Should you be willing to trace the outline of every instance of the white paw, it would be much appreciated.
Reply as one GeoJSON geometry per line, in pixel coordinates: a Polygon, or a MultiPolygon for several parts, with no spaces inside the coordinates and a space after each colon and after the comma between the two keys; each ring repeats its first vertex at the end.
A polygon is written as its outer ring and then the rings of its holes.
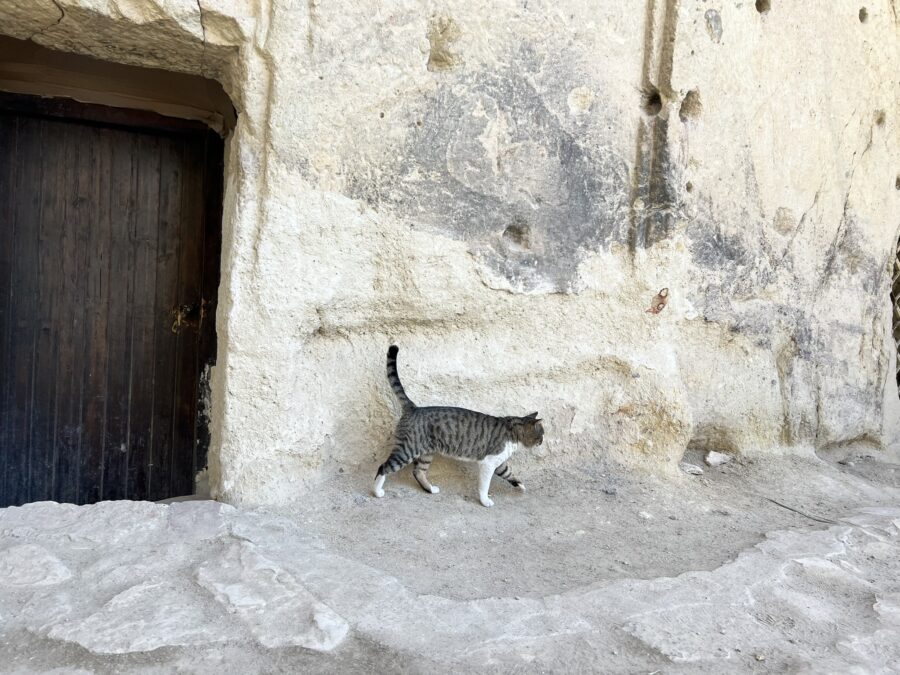
{"type": "Polygon", "coordinates": [[[481,504],[486,507],[492,507],[494,504],[493,500],[489,498],[484,498],[480,499],[481,504]]]}
{"type": "Polygon", "coordinates": [[[433,494],[438,494],[440,491],[439,487],[432,485],[430,488],[430,492],[433,494]]]}
{"type": "Polygon", "coordinates": [[[386,476],[382,474],[377,476],[374,482],[373,489],[374,494],[377,498],[381,498],[385,495],[383,487],[386,479],[386,476]]]}

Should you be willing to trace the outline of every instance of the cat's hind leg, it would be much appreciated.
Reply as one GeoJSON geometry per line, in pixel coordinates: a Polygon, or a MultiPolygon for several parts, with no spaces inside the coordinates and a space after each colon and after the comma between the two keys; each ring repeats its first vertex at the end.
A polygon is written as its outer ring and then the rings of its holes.
{"type": "Polygon", "coordinates": [[[495,475],[508,481],[512,486],[524,491],[525,489],[523,483],[514,475],[508,462],[503,462],[495,471],[495,475]]]}
{"type": "Polygon", "coordinates": [[[414,460],[415,464],[413,475],[421,487],[427,492],[434,494],[439,493],[439,488],[431,483],[427,477],[427,473],[433,460],[433,455],[427,454],[419,457],[414,460]]]}
{"type": "Polygon", "coordinates": [[[405,443],[397,442],[387,460],[380,466],[376,474],[373,490],[374,495],[379,498],[384,497],[384,491],[383,487],[387,475],[398,471],[414,460],[414,456],[405,443]]]}

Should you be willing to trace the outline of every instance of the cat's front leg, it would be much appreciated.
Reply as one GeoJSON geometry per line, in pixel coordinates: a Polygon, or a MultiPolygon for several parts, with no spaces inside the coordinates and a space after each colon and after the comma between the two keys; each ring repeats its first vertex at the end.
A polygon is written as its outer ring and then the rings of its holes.
{"type": "Polygon", "coordinates": [[[511,468],[507,462],[505,462],[495,469],[495,475],[506,480],[514,487],[522,491],[526,491],[523,484],[513,473],[511,468]]]}
{"type": "Polygon", "coordinates": [[[479,498],[482,505],[486,507],[493,507],[493,502],[489,497],[489,491],[490,483],[497,465],[488,458],[479,462],[479,498]]]}

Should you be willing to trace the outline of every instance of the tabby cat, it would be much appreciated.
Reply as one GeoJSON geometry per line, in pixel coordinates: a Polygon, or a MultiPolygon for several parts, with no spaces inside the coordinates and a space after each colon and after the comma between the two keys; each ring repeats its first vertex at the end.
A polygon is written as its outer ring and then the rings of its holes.
{"type": "Polygon", "coordinates": [[[429,482],[427,473],[435,453],[479,463],[479,498],[482,505],[490,507],[494,502],[488,497],[490,482],[494,474],[505,479],[515,487],[524,490],[524,486],[513,474],[507,460],[519,446],[530,447],[542,444],[544,431],[536,412],[524,417],[496,417],[466,409],[451,407],[417,407],[408,397],[400,381],[397,369],[398,347],[391,345],[387,354],[387,375],[389,382],[404,411],[395,429],[393,450],[388,458],[379,468],[375,478],[374,493],[376,497],[384,497],[383,486],[387,475],[397,471],[410,463],[414,464],[413,475],[425,492],[438,493],[440,489],[429,482]]]}

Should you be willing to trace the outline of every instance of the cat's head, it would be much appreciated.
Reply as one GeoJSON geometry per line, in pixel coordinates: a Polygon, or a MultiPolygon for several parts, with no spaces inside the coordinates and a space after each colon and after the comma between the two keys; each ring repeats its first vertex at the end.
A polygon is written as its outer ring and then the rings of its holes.
{"type": "Polygon", "coordinates": [[[534,412],[524,417],[517,418],[518,424],[516,425],[518,438],[519,442],[526,447],[531,447],[542,444],[543,440],[544,432],[542,425],[542,420],[538,418],[538,413],[534,412]]]}

